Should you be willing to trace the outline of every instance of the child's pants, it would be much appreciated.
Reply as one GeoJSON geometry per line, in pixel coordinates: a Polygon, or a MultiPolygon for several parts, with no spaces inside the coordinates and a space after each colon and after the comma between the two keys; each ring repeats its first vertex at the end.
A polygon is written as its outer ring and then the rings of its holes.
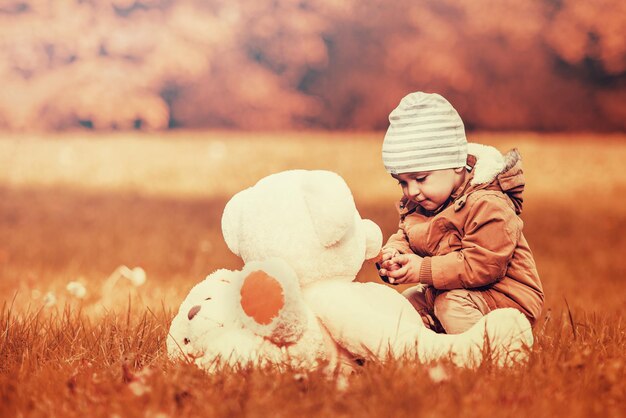
{"type": "Polygon", "coordinates": [[[419,285],[406,289],[402,294],[407,298],[422,317],[425,325],[435,331],[450,334],[462,333],[470,328],[491,310],[480,292],[464,289],[455,289],[447,291],[442,291],[423,285],[419,285]]]}

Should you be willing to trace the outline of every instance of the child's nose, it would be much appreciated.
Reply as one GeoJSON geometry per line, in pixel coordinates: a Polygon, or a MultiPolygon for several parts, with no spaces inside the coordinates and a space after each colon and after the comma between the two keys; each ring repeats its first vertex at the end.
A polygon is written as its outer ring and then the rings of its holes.
{"type": "Polygon", "coordinates": [[[420,193],[420,189],[417,184],[417,183],[413,181],[408,183],[407,188],[408,198],[413,198],[417,197],[420,193]]]}

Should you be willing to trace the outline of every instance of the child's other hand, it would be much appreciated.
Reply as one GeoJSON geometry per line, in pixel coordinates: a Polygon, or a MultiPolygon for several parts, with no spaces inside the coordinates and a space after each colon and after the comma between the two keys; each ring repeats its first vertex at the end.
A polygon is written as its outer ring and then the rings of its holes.
{"type": "Polygon", "coordinates": [[[390,247],[384,247],[381,251],[381,257],[380,262],[376,265],[380,268],[378,272],[384,282],[390,282],[387,276],[387,272],[399,269],[401,267],[399,264],[391,262],[392,258],[400,254],[398,250],[390,247]]]}
{"type": "Polygon", "coordinates": [[[398,250],[393,248],[387,247],[388,248],[384,248],[381,250],[382,254],[381,258],[381,262],[385,263],[383,262],[390,260],[394,257],[400,254],[398,250]]]}
{"type": "Polygon", "coordinates": [[[391,259],[387,259],[389,260],[384,261],[380,264],[379,275],[385,277],[386,277],[388,272],[397,270],[401,268],[400,264],[392,262],[391,259]]]}
{"type": "Polygon", "coordinates": [[[389,261],[390,263],[399,265],[401,267],[393,270],[390,269],[385,272],[391,284],[396,284],[419,283],[419,274],[423,258],[415,254],[398,254],[389,261]]]}

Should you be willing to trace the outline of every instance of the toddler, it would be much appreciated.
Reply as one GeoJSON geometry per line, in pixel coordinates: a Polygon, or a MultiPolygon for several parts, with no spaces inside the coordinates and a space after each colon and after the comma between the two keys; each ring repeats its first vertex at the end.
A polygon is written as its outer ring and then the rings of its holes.
{"type": "Polygon", "coordinates": [[[530,248],[522,232],[523,223],[520,218],[524,181],[520,157],[516,149],[504,155],[492,147],[467,143],[463,123],[455,109],[440,95],[418,92],[406,95],[389,116],[390,125],[383,141],[382,157],[386,169],[402,188],[403,196],[397,206],[400,217],[399,230],[391,236],[381,251],[379,273],[384,280],[394,284],[417,284],[402,293],[421,315],[426,326],[439,332],[460,333],[470,328],[484,315],[497,308],[511,307],[520,310],[533,325],[541,313],[544,297],[542,287],[530,248]]]}

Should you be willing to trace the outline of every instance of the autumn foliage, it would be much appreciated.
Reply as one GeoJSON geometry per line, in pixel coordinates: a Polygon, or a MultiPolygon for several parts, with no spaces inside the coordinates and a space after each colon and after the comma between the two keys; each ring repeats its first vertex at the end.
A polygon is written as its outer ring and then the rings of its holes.
{"type": "Polygon", "coordinates": [[[97,129],[164,129],[170,127],[203,127],[265,129],[305,128],[356,129],[386,128],[386,116],[404,94],[417,89],[444,93],[459,109],[468,126],[486,129],[556,130],[567,129],[622,130],[626,128],[626,3],[618,0],[531,0],[404,0],[392,1],[282,0],[270,1],[237,0],[6,0],[0,3],[0,128],[13,130],[36,129],[55,130],[82,126],[97,129]]]}

